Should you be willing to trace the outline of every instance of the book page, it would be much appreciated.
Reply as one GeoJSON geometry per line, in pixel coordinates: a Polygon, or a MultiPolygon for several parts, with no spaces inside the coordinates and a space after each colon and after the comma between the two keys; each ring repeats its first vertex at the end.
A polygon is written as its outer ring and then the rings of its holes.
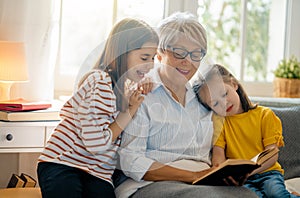
{"type": "Polygon", "coordinates": [[[270,148],[263,151],[252,158],[251,161],[258,163],[262,163],[264,162],[273,156],[280,151],[279,150],[277,147],[273,147],[275,148],[270,148]]]}
{"type": "Polygon", "coordinates": [[[270,148],[262,152],[259,156],[257,160],[257,163],[260,164],[264,163],[265,162],[271,158],[272,157],[279,152],[279,149],[276,147],[272,148],[270,148]]]}
{"type": "Polygon", "coordinates": [[[254,162],[257,162],[257,160],[259,156],[259,154],[258,154],[251,159],[250,160],[254,162]]]}

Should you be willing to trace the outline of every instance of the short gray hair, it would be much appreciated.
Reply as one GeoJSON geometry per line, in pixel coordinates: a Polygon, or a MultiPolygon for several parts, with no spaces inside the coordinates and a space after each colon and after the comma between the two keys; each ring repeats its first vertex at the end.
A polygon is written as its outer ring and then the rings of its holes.
{"type": "Polygon", "coordinates": [[[206,31],[195,16],[192,14],[188,12],[177,12],[162,20],[158,26],[158,31],[160,40],[159,43],[159,47],[158,45],[159,50],[165,51],[169,44],[170,45],[171,45],[177,41],[179,33],[181,35],[182,35],[196,43],[200,45],[200,47],[206,51],[207,51],[207,42],[206,31]]]}

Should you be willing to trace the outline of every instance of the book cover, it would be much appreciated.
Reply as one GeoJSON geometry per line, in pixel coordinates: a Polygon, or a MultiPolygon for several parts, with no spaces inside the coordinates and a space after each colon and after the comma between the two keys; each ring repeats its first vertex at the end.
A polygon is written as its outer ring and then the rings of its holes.
{"type": "Polygon", "coordinates": [[[24,187],[35,187],[36,185],[36,180],[30,176],[24,173],[21,173],[20,178],[25,182],[23,186],[24,187]]]}
{"type": "Polygon", "coordinates": [[[258,168],[265,162],[279,152],[279,148],[275,147],[274,148],[268,149],[258,154],[253,158],[251,160],[237,159],[228,159],[222,163],[217,167],[211,171],[199,178],[195,180],[192,184],[195,185],[208,185],[219,186],[226,185],[226,183],[222,180],[227,177],[231,175],[234,179],[239,180],[239,178],[248,174],[258,168]]]}
{"type": "Polygon", "coordinates": [[[48,108],[50,109],[41,110],[29,111],[16,111],[18,112],[10,111],[0,111],[0,120],[3,121],[59,121],[60,119],[60,110],[52,108],[48,108]]]}
{"type": "Polygon", "coordinates": [[[8,184],[7,187],[8,188],[22,188],[25,183],[18,175],[14,174],[12,174],[11,179],[10,179],[8,184]]]}
{"type": "Polygon", "coordinates": [[[0,110],[3,111],[20,111],[37,110],[46,109],[51,107],[52,106],[50,102],[42,101],[29,101],[22,99],[16,99],[18,100],[2,101],[0,103],[0,110]]]}

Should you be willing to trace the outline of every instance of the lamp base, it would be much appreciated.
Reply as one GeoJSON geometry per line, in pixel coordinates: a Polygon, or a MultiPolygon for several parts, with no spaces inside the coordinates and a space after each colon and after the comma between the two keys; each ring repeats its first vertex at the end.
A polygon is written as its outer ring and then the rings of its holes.
{"type": "Polygon", "coordinates": [[[5,101],[9,101],[10,99],[10,90],[13,83],[13,82],[10,81],[6,82],[2,82],[4,81],[0,82],[0,102],[5,101]]]}

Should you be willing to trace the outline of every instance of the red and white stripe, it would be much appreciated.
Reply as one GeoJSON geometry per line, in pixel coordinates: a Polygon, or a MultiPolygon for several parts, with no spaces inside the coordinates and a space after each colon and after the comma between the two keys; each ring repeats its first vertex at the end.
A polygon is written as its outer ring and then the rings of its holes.
{"type": "Polygon", "coordinates": [[[98,70],[92,72],[85,81],[79,90],[73,95],[71,99],[66,102],[61,111],[60,115],[62,120],[58,126],[56,127],[43,152],[39,158],[39,162],[53,162],[66,165],[84,170],[91,174],[112,183],[111,178],[116,165],[116,153],[121,141],[120,137],[114,142],[111,141],[112,136],[111,132],[108,128],[109,124],[114,121],[118,113],[116,109],[116,98],[113,92],[112,87],[111,79],[107,73],[98,70]]]}

